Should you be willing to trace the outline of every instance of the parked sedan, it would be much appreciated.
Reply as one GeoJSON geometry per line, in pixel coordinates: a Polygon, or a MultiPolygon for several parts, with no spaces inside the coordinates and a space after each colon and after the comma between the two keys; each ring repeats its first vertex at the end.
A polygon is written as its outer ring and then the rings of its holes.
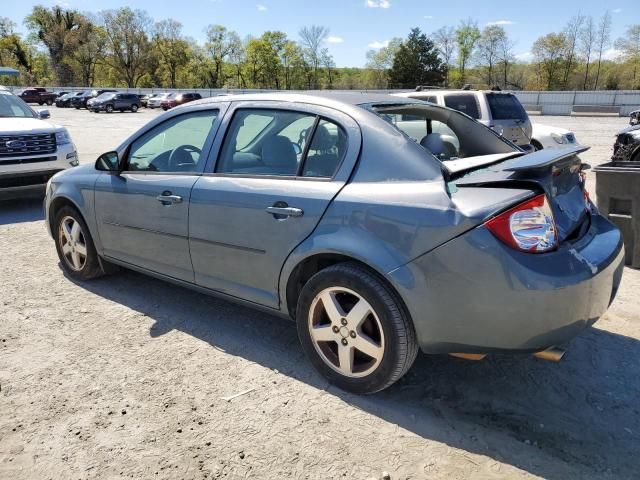
{"type": "Polygon", "coordinates": [[[167,110],[186,103],[201,99],[203,97],[198,93],[183,93],[181,94],[172,94],[162,101],[161,104],[162,109],[166,111],[167,110]]]}
{"type": "Polygon", "coordinates": [[[161,103],[165,100],[170,96],[175,94],[167,93],[158,93],[151,96],[153,97],[148,98],[146,107],[152,109],[157,108],[161,108],[161,103]]]}
{"type": "Polygon", "coordinates": [[[134,113],[138,111],[140,104],[140,100],[138,95],[130,93],[103,93],[103,94],[88,102],[88,109],[94,112],[103,111],[107,113],[111,113],[117,110],[121,112],[128,110],[134,113]]]}
{"type": "Polygon", "coordinates": [[[81,91],[76,92],[71,92],[60,96],[56,99],[55,103],[56,107],[61,108],[67,108],[71,106],[72,101],[73,97],[78,97],[85,93],[81,91]]]}
{"type": "Polygon", "coordinates": [[[574,146],[578,143],[574,133],[566,129],[541,124],[536,122],[532,126],[532,133],[531,144],[535,150],[563,148],[569,146],[574,146]]]}
{"type": "Polygon", "coordinates": [[[457,111],[419,101],[384,95],[351,93],[295,94],[272,93],[209,98],[160,115],[111,152],[101,155],[96,162],[56,175],[49,184],[45,205],[47,220],[63,268],[74,280],[90,280],[120,266],[294,319],[301,342],[314,367],[342,389],[367,394],[388,387],[407,372],[419,351],[481,357],[490,352],[543,352],[570,339],[601,317],[615,296],[622,276],[624,250],[619,230],[595,209],[585,193],[579,155],[586,147],[526,154],[482,124],[457,111]]]}

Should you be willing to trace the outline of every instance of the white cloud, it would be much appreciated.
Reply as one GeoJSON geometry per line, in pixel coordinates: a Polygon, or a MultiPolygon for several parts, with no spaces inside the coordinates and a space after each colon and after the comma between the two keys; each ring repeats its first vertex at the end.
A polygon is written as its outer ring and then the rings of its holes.
{"type": "Polygon", "coordinates": [[[258,11],[267,11],[268,9],[265,5],[259,4],[257,4],[256,7],[258,11]]]}
{"type": "Polygon", "coordinates": [[[515,53],[515,58],[520,61],[525,62],[529,62],[534,59],[534,55],[529,51],[525,51],[527,52],[523,52],[516,54],[515,53]]]}
{"type": "Polygon", "coordinates": [[[327,43],[335,44],[339,44],[344,42],[344,39],[340,37],[336,36],[328,36],[326,40],[327,43]]]}
{"type": "Polygon", "coordinates": [[[375,41],[369,44],[368,47],[372,49],[380,49],[388,46],[389,44],[389,40],[382,41],[384,42],[375,41]]]}
{"type": "Polygon", "coordinates": [[[431,15],[425,15],[424,18],[427,19],[432,19],[435,18],[431,15]]]}
{"type": "Polygon", "coordinates": [[[610,60],[612,61],[617,59],[622,53],[622,51],[615,48],[609,48],[603,52],[603,59],[606,60],[610,60]]]}
{"type": "Polygon", "coordinates": [[[488,21],[486,25],[512,25],[516,22],[514,22],[510,20],[496,20],[498,21],[489,22],[488,21]]]}
{"type": "Polygon", "coordinates": [[[616,13],[615,14],[623,12],[622,11],[622,9],[620,8],[616,8],[612,10],[612,13],[616,13]]]}
{"type": "Polygon", "coordinates": [[[370,8],[381,8],[386,9],[390,7],[390,0],[366,0],[366,6],[370,8]]]}

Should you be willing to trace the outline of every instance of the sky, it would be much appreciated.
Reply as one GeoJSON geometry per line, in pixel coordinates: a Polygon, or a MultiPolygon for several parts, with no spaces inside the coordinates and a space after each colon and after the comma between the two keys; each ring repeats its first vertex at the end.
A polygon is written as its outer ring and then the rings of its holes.
{"type": "MultiPolygon", "coordinates": [[[[406,37],[412,27],[417,27],[428,33],[446,25],[455,26],[462,20],[470,17],[477,21],[480,28],[492,23],[502,25],[515,43],[514,53],[521,61],[531,60],[531,46],[539,36],[562,29],[571,17],[579,13],[599,19],[608,8],[612,15],[612,39],[622,36],[627,25],[640,22],[640,11],[630,0],[583,0],[577,1],[537,0],[526,2],[517,2],[485,0],[481,2],[453,0],[427,2],[423,0],[184,0],[177,2],[173,0],[2,0],[1,16],[8,17],[17,23],[21,32],[26,33],[22,21],[36,4],[48,6],[59,5],[85,12],[93,12],[125,6],[146,10],[156,20],[171,18],[182,22],[185,35],[203,43],[205,27],[210,24],[220,24],[238,32],[242,38],[248,35],[258,36],[266,30],[280,30],[296,41],[301,27],[313,24],[329,27],[330,31],[326,44],[339,67],[362,67],[366,62],[366,50],[382,47],[392,37],[406,37]]],[[[616,55],[615,49],[608,51],[609,58],[616,55]]]]}

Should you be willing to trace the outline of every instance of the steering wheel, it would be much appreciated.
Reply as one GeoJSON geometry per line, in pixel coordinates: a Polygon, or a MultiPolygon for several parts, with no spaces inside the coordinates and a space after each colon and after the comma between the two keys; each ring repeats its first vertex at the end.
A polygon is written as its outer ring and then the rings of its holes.
{"type": "Polygon", "coordinates": [[[172,150],[168,160],[168,166],[169,170],[178,171],[183,171],[195,166],[196,162],[193,158],[192,153],[201,154],[201,149],[192,145],[181,145],[172,150]]]}

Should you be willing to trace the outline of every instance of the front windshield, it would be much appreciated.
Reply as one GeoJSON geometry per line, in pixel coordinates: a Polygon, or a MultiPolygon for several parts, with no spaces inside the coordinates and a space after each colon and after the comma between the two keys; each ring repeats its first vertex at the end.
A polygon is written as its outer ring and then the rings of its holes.
{"type": "Polygon", "coordinates": [[[19,98],[11,94],[0,94],[0,117],[30,118],[35,118],[34,112],[26,103],[19,98]]]}
{"type": "Polygon", "coordinates": [[[476,121],[455,111],[425,104],[402,104],[398,105],[383,105],[373,106],[372,110],[396,128],[415,141],[441,161],[447,161],[492,154],[519,152],[517,148],[504,140],[488,128],[476,121]]]}

